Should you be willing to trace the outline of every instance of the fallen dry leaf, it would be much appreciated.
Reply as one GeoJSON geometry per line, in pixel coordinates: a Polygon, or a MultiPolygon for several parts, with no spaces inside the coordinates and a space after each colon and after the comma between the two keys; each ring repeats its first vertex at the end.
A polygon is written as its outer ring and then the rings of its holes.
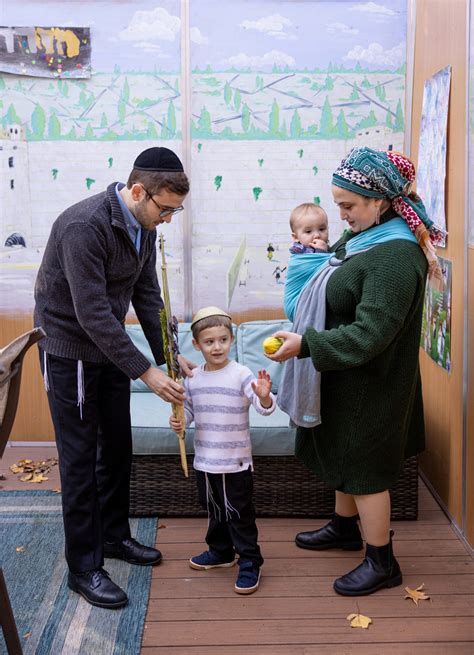
{"type": "Polygon", "coordinates": [[[372,622],[372,618],[359,614],[352,613],[346,617],[350,624],[352,628],[360,628],[367,629],[372,622]]]}
{"type": "Polygon", "coordinates": [[[167,527],[165,524],[159,524],[158,527],[158,529],[163,529],[167,527]]]}
{"type": "Polygon", "coordinates": [[[418,606],[419,600],[429,600],[430,596],[426,595],[422,590],[424,589],[424,583],[418,587],[414,590],[408,587],[405,587],[405,591],[408,592],[404,599],[410,599],[418,606]]]}
{"type": "Polygon", "coordinates": [[[32,634],[31,631],[26,633],[23,636],[24,639],[28,639],[31,635],[32,634]]]}
{"type": "Polygon", "coordinates": [[[59,488],[54,489],[52,490],[53,492],[58,494],[61,493],[61,489],[59,488]]]}
{"type": "Polygon", "coordinates": [[[41,483],[48,480],[46,474],[50,471],[52,467],[58,464],[58,458],[51,458],[47,460],[35,461],[28,459],[21,460],[9,467],[11,471],[16,474],[25,474],[20,477],[21,482],[41,483]]]}
{"type": "Polygon", "coordinates": [[[21,546],[16,548],[16,552],[20,553],[23,552],[24,552],[25,548],[24,546],[21,546]]]}
{"type": "Polygon", "coordinates": [[[40,483],[44,481],[46,481],[50,478],[43,476],[43,474],[41,473],[39,474],[33,474],[33,476],[31,480],[32,483],[40,483]]]}

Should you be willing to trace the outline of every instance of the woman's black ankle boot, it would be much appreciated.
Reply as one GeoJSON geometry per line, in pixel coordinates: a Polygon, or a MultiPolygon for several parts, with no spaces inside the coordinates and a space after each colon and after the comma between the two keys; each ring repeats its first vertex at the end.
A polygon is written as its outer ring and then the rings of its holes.
{"type": "Polygon", "coordinates": [[[358,550],[362,549],[363,545],[361,534],[357,523],[358,515],[350,517],[344,517],[335,513],[334,517],[327,525],[320,529],[315,531],[298,533],[295,538],[295,542],[298,547],[313,550],[322,550],[336,548],[340,548],[344,550],[358,550]]]}
{"type": "Polygon", "coordinates": [[[393,531],[390,531],[390,540],[388,544],[378,547],[367,544],[365,557],[362,563],[356,568],[347,574],[337,579],[334,583],[334,590],[341,595],[350,596],[359,596],[368,595],[380,589],[397,586],[402,584],[402,574],[398,563],[393,554],[392,541],[393,531]]]}

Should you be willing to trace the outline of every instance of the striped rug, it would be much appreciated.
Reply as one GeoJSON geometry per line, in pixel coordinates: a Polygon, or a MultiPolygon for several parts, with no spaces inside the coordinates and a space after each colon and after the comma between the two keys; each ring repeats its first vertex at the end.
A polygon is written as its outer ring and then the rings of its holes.
{"type": "MultiPolygon", "coordinates": [[[[24,654],[47,655],[132,655],[139,654],[147,607],[152,568],[132,566],[122,561],[106,559],[105,567],[112,579],[126,591],[129,597],[129,604],[121,610],[108,610],[94,607],[67,588],[67,568],[64,556],[64,541],[61,510],[61,495],[48,491],[0,491],[0,559],[8,589],[24,654]]],[[[157,519],[153,518],[131,519],[132,536],[142,543],[153,546],[156,538],[157,519]]],[[[0,654],[7,651],[0,630],[0,654]]]]}

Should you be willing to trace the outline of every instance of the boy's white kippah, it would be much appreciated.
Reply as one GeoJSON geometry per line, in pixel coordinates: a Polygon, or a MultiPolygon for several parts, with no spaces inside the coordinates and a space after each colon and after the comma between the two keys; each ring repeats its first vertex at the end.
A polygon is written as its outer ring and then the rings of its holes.
{"type": "Polygon", "coordinates": [[[199,321],[206,318],[213,316],[223,316],[227,317],[231,319],[230,315],[224,311],[217,307],[213,306],[209,306],[201,309],[197,311],[192,320],[191,328],[199,321]]]}

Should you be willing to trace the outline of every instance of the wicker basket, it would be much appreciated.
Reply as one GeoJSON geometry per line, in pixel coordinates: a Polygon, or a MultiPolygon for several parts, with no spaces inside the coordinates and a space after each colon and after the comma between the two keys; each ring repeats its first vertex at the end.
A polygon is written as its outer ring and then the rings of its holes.
{"type": "MultiPolygon", "coordinates": [[[[254,498],[258,516],[330,517],[334,510],[334,492],[322,482],[293,456],[255,456],[254,461],[255,470],[254,483],[254,498]]],[[[192,456],[188,457],[189,479],[184,479],[178,455],[134,455],[132,465],[130,511],[131,516],[204,516],[205,512],[198,502],[194,470],[192,466],[192,456]]],[[[391,490],[391,519],[416,520],[418,512],[418,462],[415,456],[406,460],[399,480],[391,490]]]]}

